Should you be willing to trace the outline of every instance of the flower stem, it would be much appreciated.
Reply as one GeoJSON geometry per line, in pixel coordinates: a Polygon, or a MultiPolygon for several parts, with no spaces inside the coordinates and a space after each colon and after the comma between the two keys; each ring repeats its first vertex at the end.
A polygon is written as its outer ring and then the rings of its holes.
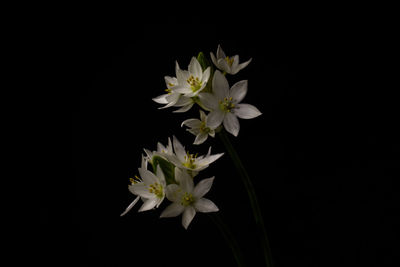
{"type": "Polygon", "coordinates": [[[264,254],[264,259],[267,267],[273,267],[272,261],[271,252],[263,219],[260,207],[257,199],[255,190],[250,178],[240,158],[229,139],[229,138],[224,128],[218,134],[227,151],[235,165],[238,171],[246,189],[249,198],[253,213],[256,224],[260,233],[260,240],[264,254]]]}
{"type": "Polygon", "coordinates": [[[233,235],[229,228],[223,221],[219,213],[210,213],[208,214],[210,218],[216,225],[220,231],[229,247],[230,247],[236,261],[238,267],[244,267],[245,265],[243,255],[241,251],[237,241],[233,235]]]}

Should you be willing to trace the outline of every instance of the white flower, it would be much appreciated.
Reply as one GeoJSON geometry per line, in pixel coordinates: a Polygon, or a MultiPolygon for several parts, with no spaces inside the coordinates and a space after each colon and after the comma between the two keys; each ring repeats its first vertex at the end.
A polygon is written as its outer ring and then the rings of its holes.
{"type": "Polygon", "coordinates": [[[204,106],[211,110],[207,118],[207,125],[211,128],[216,128],[222,123],[227,131],[236,136],[238,135],[240,127],[237,117],[244,119],[249,119],[254,118],[262,114],[255,106],[248,104],[242,104],[240,103],[247,93],[247,80],[243,80],[236,83],[229,89],[229,85],[227,79],[219,70],[215,71],[212,83],[213,90],[213,94],[207,93],[203,93],[200,97],[204,106]]]}
{"type": "Polygon", "coordinates": [[[203,170],[209,166],[213,162],[220,158],[224,153],[222,153],[211,155],[211,146],[209,149],[207,155],[203,156],[198,156],[185,151],[186,150],[175,136],[173,136],[173,145],[175,154],[171,155],[167,155],[168,160],[172,163],[177,167],[191,172],[194,177],[199,171],[203,170]]]}
{"type": "Polygon", "coordinates": [[[239,56],[237,55],[230,57],[226,56],[220,45],[218,45],[216,56],[211,52],[210,55],[213,63],[221,70],[227,73],[231,74],[235,74],[239,72],[240,70],[244,68],[250,63],[252,59],[249,60],[243,63],[239,64],[239,56]]]}
{"type": "Polygon", "coordinates": [[[152,160],[154,156],[160,156],[164,158],[166,158],[166,155],[171,155],[173,154],[173,150],[171,140],[172,139],[168,138],[168,144],[166,147],[159,142],[157,144],[157,151],[151,151],[147,149],[144,149],[146,155],[145,159],[149,162],[152,163],[152,160]]]}
{"type": "Polygon", "coordinates": [[[207,140],[208,136],[209,135],[213,137],[215,137],[215,129],[213,128],[209,128],[206,124],[207,115],[201,110],[200,111],[200,120],[198,119],[188,119],[183,122],[182,122],[181,126],[185,125],[191,128],[186,130],[196,136],[194,143],[195,144],[201,144],[207,140]]]}
{"type": "Polygon", "coordinates": [[[137,197],[128,207],[121,216],[125,215],[137,202],[140,196],[144,202],[138,212],[146,211],[154,208],[159,206],[163,201],[165,197],[165,193],[166,183],[164,175],[160,166],[157,166],[156,175],[148,170],[141,168],[137,169],[139,170],[140,177],[135,176],[135,179],[131,179],[132,184],[129,186],[129,190],[135,195],[137,195],[137,197]]]}
{"type": "Polygon", "coordinates": [[[166,196],[172,203],[161,213],[160,217],[175,217],[182,214],[182,225],[186,230],[197,212],[201,212],[206,213],[219,211],[218,207],[210,200],[202,197],[211,189],[214,177],[202,180],[194,187],[193,179],[184,171],[182,171],[177,168],[175,170],[175,178],[179,184],[172,184],[167,186],[166,191],[166,196]]]}
{"type": "Polygon", "coordinates": [[[204,89],[207,84],[208,80],[210,76],[210,66],[203,72],[201,65],[195,57],[192,58],[188,67],[188,70],[181,70],[177,64],[176,72],[176,76],[178,85],[170,90],[183,94],[183,96],[191,98],[196,96],[204,89]]]}

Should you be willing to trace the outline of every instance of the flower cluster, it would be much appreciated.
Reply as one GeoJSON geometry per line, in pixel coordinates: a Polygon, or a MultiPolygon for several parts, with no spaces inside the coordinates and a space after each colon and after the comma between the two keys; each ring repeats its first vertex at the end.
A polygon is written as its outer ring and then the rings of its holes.
{"type": "Polygon", "coordinates": [[[121,215],[122,216],[132,209],[140,199],[144,202],[139,209],[139,212],[150,210],[159,207],[165,198],[172,202],[162,213],[160,217],[173,217],[182,214],[182,224],[186,229],[197,212],[213,212],[218,211],[217,206],[210,200],[203,197],[210,189],[214,181],[214,177],[203,179],[194,186],[194,177],[223,155],[223,153],[215,154],[211,155],[211,146],[206,155],[200,156],[188,152],[175,136],[173,136],[173,142],[169,137],[167,147],[158,142],[157,151],[151,151],[144,149],[146,155],[142,155],[142,163],[140,168],[138,168],[139,176],[132,177],[129,187],[130,192],[137,196],[135,199],[126,209],[121,215]]]}
{"type": "MultiPolygon", "coordinates": [[[[238,135],[240,127],[238,118],[249,119],[259,116],[261,112],[253,105],[241,103],[247,93],[248,83],[246,79],[229,86],[226,74],[232,75],[236,74],[250,63],[252,59],[240,64],[238,55],[231,57],[227,56],[219,45],[216,54],[210,53],[211,61],[206,58],[203,53],[199,53],[198,57],[192,57],[187,70],[182,70],[177,62],[175,68],[175,77],[165,76],[166,89],[165,93],[152,99],[158,103],[164,105],[160,109],[175,107],[179,108],[173,112],[185,112],[189,110],[196,104],[200,107],[200,118],[192,118],[184,120],[181,125],[188,127],[187,131],[196,136],[194,141],[196,145],[204,143],[210,135],[212,137],[223,128],[234,136],[238,135]]],[[[156,209],[167,199],[171,202],[163,211],[159,217],[173,217],[182,214],[182,224],[186,229],[197,212],[218,212],[218,207],[204,196],[210,189],[214,181],[214,177],[201,180],[194,185],[195,177],[212,163],[221,157],[225,153],[211,154],[211,146],[206,155],[199,156],[188,152],[174,135],[172,141],[169,137],[167,146],[158,143],[156,152],[144,149],[141,166],[138,170],[139,176],[132,178],[129,187],[130,192],[137,196],[121,215],[122,216],[131,210],[140,199],[143,203],[138,212],[156,209]]]]}
{"type": "Polygon", "coordinates": [[[200,110],[200,120],[195,118],[186,120],[181,124],[189,127],[188,131],[196,136],[194,144],[200,144],[206,141],[209,136],[214,137],[216,129],[218,131],[222,126],[232,135],[237,136],[239,132],[240,126],[238,118],[245,119],[252,119],[262,114],[254,105],[241,103],[247,93],[248,85],[247,80],[243,80],[236,83],[230,87],[227,79],[226,74],[234,75],[247,66],[251,61],[251,59],[243,63],[239,64],[239,55],[231,57],[227,56],[219,45],[215,56],[212,52],[210,54],[213,65],[209,61],[201,52],[197,58],[193,57],[191,60],[187,70],[182,70],[176,62],[176,77],[165,76],[165,80],[167,88],[166,93],[152,99],[159,104],[166,104],[160,108],[176,107],[180,107],[173,112],[186,112],[196,103],[204,110],[200,110]]]}

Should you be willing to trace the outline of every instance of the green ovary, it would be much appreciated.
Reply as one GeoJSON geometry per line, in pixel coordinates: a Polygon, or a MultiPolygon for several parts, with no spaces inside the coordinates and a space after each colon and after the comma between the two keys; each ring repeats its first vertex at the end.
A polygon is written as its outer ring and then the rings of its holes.
{"type": "Polygon", "coordinates": [[[187,81],[191,88],[193,92],[195,92],[199,90],[202,86],[202,82],[200,81],[198,77],[194,77],[191,75],[187,80],[187,81]]]}
{"type": "Polygon", "coordinates": [[[194,198],[192,194],[186,192],[183,196],[181,202],[182,205],[185,206],[189,206],[189,205],[193,204],[194,200],[194,198]]]}

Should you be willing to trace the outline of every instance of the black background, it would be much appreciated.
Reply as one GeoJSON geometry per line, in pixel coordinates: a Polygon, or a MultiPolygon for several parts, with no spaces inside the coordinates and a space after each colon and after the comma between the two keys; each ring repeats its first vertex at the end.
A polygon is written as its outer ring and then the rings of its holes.
{"type": "MultiPolygon", "coordinates": [[[[43,35],[56,37],[40,45],[52,89],[45,93],[52,99],[43,106],[43,138],[49,146],[47,174],[40,184],[35,214],[40,219],[33,238],[39,262],[55,266],[169,266],[236,266],[231,253],[217,229],[205,214],[197,214],[187,231],[182,228],[180,218],[158,219],[161,209],[137,214],[137,207],[124,217],[118,216],[135,197],[128,191],[129,178],[136,174],[144,148],[155,150],[157,142],[165,143],[174,134],[191,151],[205,153],[211,144],[214,153],[224,152],[224,148],[217,137],[200,146],[191,145],[195,137],[179,126],[184,119],[197,116],[197,107],[188,113],[174,114],[171,109],[160,110],[152,98],[164,93],[164,75],[174,76],[175,59],[186,69],[191,57],[202,51],[207,55],[221,44],[227,55],[239,54],[242,61],[253,58],[251,64],[237,75],[228,77],[230,84],[246,78],[249,83],[248,93],[243,102],[253,104],[264,114],[253,120],[240,120],[241,129],[237,138],[230,136],[252,179],[260,201],[276,266],[391,266],[398,252],[396,227],[399,214],[393,203],[400,197],[394,183],[399,163],[399,141],[394,138],[393,100],[373,86],[373,79],[367,71],[374,63],[369,48],[368,26],[351,21],[306,19],[302,20],[281,18],[245,24],[201,23],[175,21],[156,24],[84,20],[52,28],[43,35]]],[[[220,208],[220,213],[236,235],[250,266],[262,266],[251,209],[245,191],[227,153],[200,175],[200,179],[216,175],[214,186],[208,195],[220,208]]]]}

